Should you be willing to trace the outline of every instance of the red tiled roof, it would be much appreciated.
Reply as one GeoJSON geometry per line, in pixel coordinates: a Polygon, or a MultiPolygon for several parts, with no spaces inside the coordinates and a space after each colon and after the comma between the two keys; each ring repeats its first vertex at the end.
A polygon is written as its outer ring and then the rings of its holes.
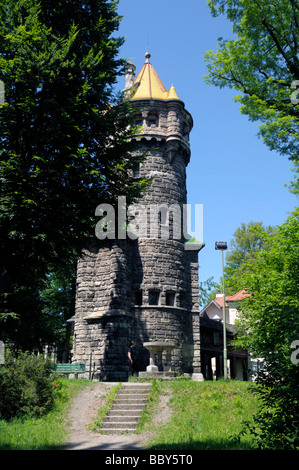
{"type": "Polygon", "coordinates": [[[240,300],[244,298],[249,296],[251,294],[248,294],[246,289],[242,289],[235,294],[231,296],[226,297],[226,301],[235,301],[240,300]]]}
{"type": "MultiPolygon", "coordinates": [[[[217,298],[213,299],[215,303],[217,303],[221,308],[223,305],[223,297],[215,297],[217,298]]],[[[225,302],[225,306],[227,307],[228,306],[227,302],[225,302]]]]}
{"type": "MultiPolygon", "coordinates": [[[[243,289],[231,296],[226,296],[225,299],[225,306],[228,307],[228,302],[240,300],[250,295],[250,294],[247,293],[246,289],[243,289]]],[[[221,307],[223,307],[223,297],[217,297],[213,300],[221,307]]]]}

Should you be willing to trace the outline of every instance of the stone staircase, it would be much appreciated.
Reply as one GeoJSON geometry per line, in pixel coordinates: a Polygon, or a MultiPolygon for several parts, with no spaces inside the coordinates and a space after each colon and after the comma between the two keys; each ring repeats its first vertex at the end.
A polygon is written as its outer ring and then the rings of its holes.
{"type": "Polygon", "coordinates": [[[146,405],[148,400],[148,396],[151,389],[151,383],[123,383],[112,403],[112,408],[103,419],[100,430],[104,434],[118,434],[124,432],[133,433],[135,431],[142,412],[146,405]]]}

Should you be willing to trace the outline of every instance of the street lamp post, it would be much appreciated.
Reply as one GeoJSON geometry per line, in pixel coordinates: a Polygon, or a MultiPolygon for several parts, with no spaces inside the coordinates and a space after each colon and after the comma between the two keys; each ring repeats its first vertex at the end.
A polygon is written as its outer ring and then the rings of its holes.
{"type": "Polygon", "coordinates": [[[223,251],[227,249],[227,243],[225,242],[215,242],[215,249],[217,250],[221,250],[222,254],[222,261],[223,283],[223,359],[224,375],[224,379],[227,379],[227,354],[226,335],[226,324],[225,303],[225,292],[224,271],[224,258],[223,251]]]}

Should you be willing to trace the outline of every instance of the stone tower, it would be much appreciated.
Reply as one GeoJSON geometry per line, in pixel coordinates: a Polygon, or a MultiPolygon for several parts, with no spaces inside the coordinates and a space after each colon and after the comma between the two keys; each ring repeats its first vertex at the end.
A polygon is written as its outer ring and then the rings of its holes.
{"type": "Polygon", "coordinates": [[[111,240],[107,246],[99,250],[89,248],[78,264],[76,307],[74,335],[73,362],[85,363],[89,378],[99,380],[127,380],[128,374],[127,351],[130,340],[136,340],[135,357],[139,371],[145,371],[150,362],[150,351],[158,351],[158,360],[151,354],[152,369],[166,370],[166,365],[175,371],[193,374],[200,374],[199,290],[198,285],[198,253],[203,245],[188,243],[185,224],[184,208],[187,202],[186,181],[186,167],[190,158],[189,134],[193,124],[192,118],[173,87],[166,89],[150,61],[150,53],[145,54],[146,61],[135,79],[135,65],[128,61],[126,72],[126,92],[130,93],[132,104],[136,112],[136,124],[142,126],[138,139],[140,152],[147,152],[147,156],[139,170],[140,175],[154,180],[134,213],[139,238],[129,237],[123,240],[111,240]],[[137,220],[142,221],[146,217],[146,230],[140,230],[137,220]]]}

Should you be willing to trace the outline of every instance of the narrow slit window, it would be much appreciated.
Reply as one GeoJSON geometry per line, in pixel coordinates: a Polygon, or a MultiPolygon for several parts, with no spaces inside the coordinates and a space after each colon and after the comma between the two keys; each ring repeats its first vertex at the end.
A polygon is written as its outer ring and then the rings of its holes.
{"type": "Polygon", "coordinates": [[[219,332],[213,332],[213,341],[214,345],[219,346],[220,344],[220,336],[219,332]]]}
{"type": "Polygon", "coordinates": [[[140,178],[140,166],[139,163],[134,172],[134,177],[136,178],[140,178]]]}

